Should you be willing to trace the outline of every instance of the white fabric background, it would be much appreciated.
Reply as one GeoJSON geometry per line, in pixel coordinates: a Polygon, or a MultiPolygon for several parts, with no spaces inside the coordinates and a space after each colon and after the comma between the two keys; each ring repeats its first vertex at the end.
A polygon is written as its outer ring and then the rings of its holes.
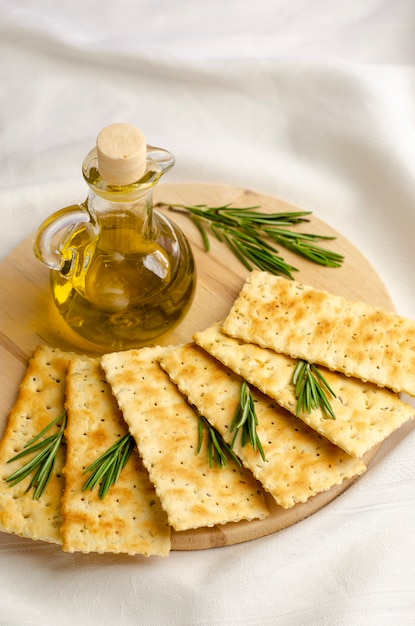
{"type": "MultiPolygon", "coordinates": [[[[60,207],[83,200],[86,192],[79,168],[101,127],[116,121],[128,121],[142,127],[150,143],[172,150],[177,162],[167,182],[206,181],[239,185],[275,195],[306,209],[344,233],[368,258],[384,280],[400,313],[415,318],[414,268],[415,196],[415,3],[411,0],[208,0],[119,0],[115,3],[81,0],[61,3],[50,0],[0,0],[0,254],[3,259],[21,239],[36,229],[42,219],[60,207]]],[[[415,624],[415,434],[409,425],[391,437],[368,472],[341,497],[311,518],[275,535],[238,546],[193,553],[172,553],[168,560],[62,554],[54,547],[0,535],[0,625],[112,624],[181,625],[385,626],[415,624]]]]}

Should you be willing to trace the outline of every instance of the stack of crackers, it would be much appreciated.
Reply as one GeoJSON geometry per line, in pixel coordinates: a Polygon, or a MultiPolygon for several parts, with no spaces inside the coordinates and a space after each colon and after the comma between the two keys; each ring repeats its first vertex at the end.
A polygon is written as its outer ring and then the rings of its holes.
{"type": "Polygon", "coordinates": [[[65,552],[101,552],[167,556],[171,548],[171,533],[241,521],[263,520],[268,514],[265,493],[285,510],[366,471],[363,456],[414,415],[414,408],[399,397],[397,391],[415,395],[415,322],[361,303],[352,302],[302,284],[255,270],[250,275],[225,320],[195,334],[191,343],[178,346],[145,348],[112,353],[96,359],[39,346],[31,359],[0,445],[0,531],[60,544],[65,552]],[[52,479],[41,499],[34,500],[24,481],[11,487],[5,480],[23,461],[6,462],[65,409],[67,416],[64,446],[60,448],[52,479]],[[230,427],[240,401],[240,391],[243,380],[250,384],[258,420],[257,432],[265,455],[236,439],[233,449],[241,463],[229,458],[224,466],[209,464],[207,430],[199,451],[199,418],[201,414],[229,445],[233,438],[230,427]],[[85,470],[114,443],[129,432],[137,445],[121,475],[103,500],[96,490],[84,490],[85,470]],[[336,419],[328,418],[320,408],[297,413],[297,401],[292,380],[298,359],[318,364],[335,395],[331,402],[336,419]]]}

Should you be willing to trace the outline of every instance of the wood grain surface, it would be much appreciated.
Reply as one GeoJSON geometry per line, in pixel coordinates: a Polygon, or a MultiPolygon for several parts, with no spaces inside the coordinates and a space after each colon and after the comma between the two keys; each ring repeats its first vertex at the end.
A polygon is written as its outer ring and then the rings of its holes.
{"type": "MultiPolygon", "coordinates": [[[[32,236],[16,247],[0,264],[0,436],[3,432],[9,411],[14,402],[30,356],[37,345],[45,344],[85,354],[96,354],[97,350],[66,328],[53,307],[49,286],[49,270],[36,260],[32,251],[32,236]]],[[[191,243],[196,261],[198,279],[195,297],[189,313],[181,325],[158,343],[170,345],[191,341],[194,332],[202,330],[212,323],[225,317],[249,273],[224,245],[212,239],[211,251],[206,253],[199,232],[184,214],[169,212],[169,216],[182,228],[191,243]]],[[[336,240],[321,244],[346,255],[342,268],[323,268],[280,248],[282,256],[299,270],[294,277],[298,280],[343,296],[392,310],[393,304],[381,279],[370,264],[352,244],[326,224],[311,215],[309,223],[295,227],[302,231],[334,236],[336,240]]],[[[177,533],[173,531],[172,544],[173,550],[195,550],[236,544],[274,533],[307,517],[328,504],[348,487],[351,481],[346,482],[288,510],[279,507],[269,498],[270,515],[265,520],[227,524],[222,526],[177,533]]],[[[261,209],[272,212],[299,209],[270,196],[232,186],[203,184],[161,184],[154,191],[154,203],[208,204],[212,207],[230,203],[240,207],[260,205],[261,209]]],[[[378,450],[373,450],[364,459],[368,464],[378,450]]]]}

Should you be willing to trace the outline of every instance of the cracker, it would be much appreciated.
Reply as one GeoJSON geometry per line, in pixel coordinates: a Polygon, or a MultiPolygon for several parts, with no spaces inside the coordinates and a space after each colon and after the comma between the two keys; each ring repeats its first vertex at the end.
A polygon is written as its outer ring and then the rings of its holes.
{"type": "Polygon", "coordinates": [[[68,420],[65,434],[67,442],[67,456],[64,472],[66,483],[62,503],[63,522],[61,530],[64,551],[71,552],[75,551],[105,553],[116,553],[167,556],[170,550],[170,528],[165,514],[136,449],[121,473],[118,480],[110,489],[104,499],[100,498],[98,489],[82,491],[89,474],[84,475],[84,470],[105,452],[116,441],[128,433],[128,429],[101,368],[99,359],[78,358],[71,363],[68,371],[66,405],[68,420]]]}
{"type": "Polygon", "coordinates": [[[415,322],[390,312],[323,291],[319,291],[309,286],[261,271],[253,271],[248,278],[223,325],[223,330],[228,334],[291,356],[320,364],[328,368],[393,390],[415,396],[415,322]]]}
{"type": "MultiPolygon", "coordinates": [[[[239,436],[236,441],[235,452],[263,486],[283,508],[289,508],[300,502],[305,502],[312,496],[361,473],[366,469],[361,460],[352,457],[324,438],[257,390],[252,389],[258,420],[257,431],[265,453],[266,461],[249,445],[242,447],[239,436]]],[[[160,358],[160,363],[180,390],[223,436],[229,444],[234,436],[230,432],[230,425],[238,406],[242,379],[197,345],[189,344],[168,352],[160,358]]]]}
{"type": "Polygon", "coordinates": [[[57,454],[54,471],[46,490],[39,499],[33,500],[33,491],[26,491],[31,479],[31,475],[14,486],[9,486],[5,479],[29,460],[29,456],[7,464],[7,461],[21,451],[28,442],[45,428],[64,411],[65,385],[66,374],[71,355],[46,346],[38,346],[33,354],[19,389],[17,400],[10,412],[5,432],[0,445],[0,530],[36,540],[41,540],[57,544],[61,543],[60,527],[62,520],[60,509],[62,493],[64,488],[64,478],[62,472],[65,456],[64,445],[60,448],[57,454]]]}
{"type": "Polygon", "coordinates": [[[158,347],[110,354],[102,357],[103,368],[132,434],[137,442],[140,453],[173,528],[178,531],[242,520],[263,519],[268,515],[264,495],[257,482],[249,471],[230,460],[221,468],[216,465],[209,466],[207,451],[206,436],[201,451],[197,454],[198,440],[198,416],[159,365],[158,358],[169,349],[158,347]]]}
{"type": "MultiPolygon", "coordinates": [[[[309,413],[304,410],[299,414],[300,419],[351,455],[360,457],[381,442],[395,430],[414,416],[414,408],[400,399],[396,394],[387,389],[383,389],[371,383],[365,383],[355,378],[349,378],[342,374],[319,367],[322,373],[335,393],[337,398],[330,397],[330,402],[336,416],[335,420],[325,417],[321,409],[315,409],[309,413]]],[[[195,334],[194,339],[196,343],[228,367],[295,415],[297,404],[292,378],[298,360],[269,349],[247,343],[240,339],[230,337],[221,332],[221,323],[218,322],[207,329],[195,334]]]]}

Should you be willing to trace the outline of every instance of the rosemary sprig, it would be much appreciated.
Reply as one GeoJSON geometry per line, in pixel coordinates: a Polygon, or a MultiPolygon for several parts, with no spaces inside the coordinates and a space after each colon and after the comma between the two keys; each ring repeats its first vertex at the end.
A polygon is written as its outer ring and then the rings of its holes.
{"type": "Polygon", "coordinates": [[[101,499],[104,499],[110,489],[118,480],[122,470],[127,463],[135,446],[135,439],[128,433],[117,441],[104,453],[100,457],[84,470],[84,474],[92,473],[83,486],[83,490],[93,490],[99,483],[99,495],[101,499]]]}
{"type": "Polygon", "coordinates": [[[298,417],[303,410],[309,413],[314,409],[320,408],[325,418],[337,419],[329,400],[327,394],[331,394],[336,399],[336,395],[321,372],[318,367],[303,360],[299,360],[297,364],[294,372],[292,381],[295,387],[295,392],[297,399],[297,403],[296,416],[298,417]]]}
{"type": "Polygon", "coordinates": [[[292,278],[292,272],[297,271],[295,267],[290,265],[277,253],[275,249],[264,240],[260,241],[256,235],[245,232],[241,232],[234,228],[226,227],[218,228],[217,224],[211,224],[211,231],[220,242],[225,242],[233,253],[250,272],[254,266],[260,269],[275,274],[280,274],[292,278]]]}
{"type": "Polygon", "coordinates": [[[34,488],[33,499],[39,499],[43,494],[46,489],[53,474],[57,453],[61,445],[67,420],[66,411],[64,411],[45,428],[25,445],[23,451],[8,460],[8,464],[35,452],[38,452],[31,460],[22,467],[14,472],[5,479],[12,486],[16,485],[32,473],[34,473],[26,492],[34,488]],[[56,425],[59,425],[57,432],[42,440],[43,436],[56,425]]]}
{"type": "Polygon", "coordinates": [[[231,424],[230,432],[235,431],[231,446],[232,450],[239,431],[241,431],[241,444],[243,448],[249,442],[255,451],[259,451],[263,460],[266,460],[264,451],[256,429],[258,424],[258,419],[256,414],[255,405],[250,388],[247,382],[243,381],[240,391],[240,401],[231,424]]]}
{"type": "Polygon", "coordinates": [[[231,203],[213,208],[203,204],[197,205],[172,204],[168,205],[169,210],[186,212],[201,234],[206,251],[210,251],[209,232],[219,241],[226,244],[236,257],[251,271],[254,267],[291,278],[298,268],[290,265],[281,257],[275,243],[301,256],[318,264],[329,267],[341,267],[344,258],[341,254],[316,245],[318,240],[332,240],[336,237],[298,232],[288,228],[300,223],[310,221],[305,217],[311,213],[302,211],[269,213],[258,211],[259,206],[243,207],[233,207],[231,203]]]}
{"type": "Polygon", "coordinates": [[[239,459],[234,453],[229,445],[224,440],[221,434],[213,427],[211,425],[205,417],[199,414],[198,429],[198,444],[197,453],[199,454],[201,450],[203,442],[203,436],[205,429],[207,432],[207,447],[209,463],[209,467],[212,468],[215,462],[220,467],[226,465],[228,459],[231,458],[241,467],[241,463],[239,459]]]}

